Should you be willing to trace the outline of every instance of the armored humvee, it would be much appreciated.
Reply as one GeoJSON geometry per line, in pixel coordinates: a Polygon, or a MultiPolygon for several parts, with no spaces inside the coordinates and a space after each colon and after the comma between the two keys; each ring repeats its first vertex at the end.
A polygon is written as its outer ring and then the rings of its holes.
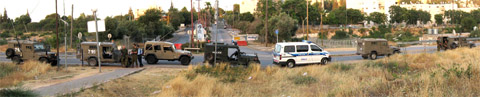
{"type": "Polygon", "coordinates": [[[173,43],[168,42],[156,41],[147,41],[144,46],[144,52],[145,60],[146,60],[148,64],[154,64],[158,62],[158,60],[164,60],[173,61],[178,60],[183,65],[188,65],[194,57],[190,51],[178,50],[177,51],[173,43]]]}
{"type": "Polygon", "coordinates": [[[385,39],[372,39],[368,38],[370,39],[361,39],[357,40],[358,45],[357,46],[357,50],[356,54],[359,55],[361,55],[363,59],[365,59],[369,58],[373,60],[377,59],[377,56],[387,56],[400,53],[400,49],[396,47],[388,45],[388,41],[385,39]]]}
{"type": "Polygon", "coordinates": [[[235,45],[231,45],[220,43],[217,44],[217,52],[215,52],[215,45],[212,43],[205,45],[204,50],[205,50],[204,57],[204,62],[209,62],[207,63],[213,64],[214,62],[214,57],[216,53],[216,62],[219,63],[226,62],[224,63],[229,63],[233,65],[247,65],[251,63],[256,63],[260,64],[260,62],[258,58],[258,55],[254,54],[247,54],[243,52],[240,51],[239,47],[235,45]]]}
{"type": "MultiPolygon", "coordinates": [[[[121,61],[122,53],[117,49],[115,44],[110,42],[100,42],[100,58],[102,63],[120,63],[121,61]]],[[[97,42],[82,42],[81,45],[81,52],[77,52],[77,58],[80,59],[82,58],[81,54],[83,51],[83,60],[81,61],[87,61],[88,65],[93,66],[98,65],[97,52],[97,42]]]]}
{"type": "Polygon", "coordinates": [[[475,47],[475,44],[471,42],[467,41],[467,37],[455,36],[441,36],[437,38],[437,49],[438,51],[442,50],[453,49],[460,47],[468,47],[472,48],[475,47]]]}
{"type": "Polygon", "coordinates": [[[5,53],[7,57],[8,58],[12,60],[12,62],[14,62],[18,64],[21,62],[29,60],[39,60],[40,62],[44,62],[49,63],[53,66],[56,66],[57,64],[57,57],[55,53],[54,52],[50,52],[50,48],[49,46],[42,43],[34,42],[32,41],[21,40],[17,41],[8,41],[8,47],[5,53]]]}

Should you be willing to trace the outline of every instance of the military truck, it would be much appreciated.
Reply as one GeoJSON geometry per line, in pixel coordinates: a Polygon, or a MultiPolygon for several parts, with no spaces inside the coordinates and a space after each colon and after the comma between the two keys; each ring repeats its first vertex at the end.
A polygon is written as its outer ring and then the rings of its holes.
{"type": "Polygon", "coordinates": [[[183,65],[188,65],[194,57],[190,51],[178,50],[177,51],[173,43],[160,41],[146,41],[144,45],[144,52],[145,60],[146,60],[148,64],[154,64],[158,62],[158,60],[163,60],[174,61],[178,60],[183,65]]]}
{"type": "Polygon", "coordinates": [[[442,50],[453,49],[460,47],[468,47],[472,48],[475,47],[475,44],[472,42],[467,41],[467,37],[457,36],[441,36],[437,38],[437,49],[438,51],[442,50]]]}
{"type": "MultiPolygon", "coordinates": [[[[115,44],[110,42],[100,42],[100,59],[102,63],[120,63],[121,61],[122,53],[117,49],[115,44]]],[[[97,52],[98,54],[97,47],[97,42],[82,42],[81,45],[81,52],[77,52],[77,57],[78,59],[82,59],[81,53],[83,52],[83,60],[81,61],[87,61],[88,65],[93,66],[99,65],[98,63],[97,52]]]]}
{"type": "Polygon", "coordinates": [[[377,59],[378,56],[389,56],[395,54],[401,53],[399,48],[398,47],[390,46],[388,45],[388,41],[385,39],[376,39],[369,38],[365,39],[361,39],[357,40],[358,45],[356,54],[359,55],[361,55],[363,59],[368,59],[369,57],[372,61],[373,60],[377,59]]]}
{"type": "Polygon", "coordinates": [[[230,45],[222,43],[217,43],[217,52],[215,52],[215,45],[213,43],[207,44],[206,44],[204,48],[205,52],[204,53],[204,62],[207,63],[214,64],[214,58],[216,53],[216,62],[219,63],[229,63],[232,65],[248,65],[251,63],[256,63],[260,64],[260,62],[257,54],[247,54],[243,52],[241,52],[238,46],[234,45],[230,45]]]}
{"type": "Polygon", "coordinates": [[[20,40],[18,41],[8,41],[8,47],[5,53],[8,59],[9,59],[13,60],[11,61],[18,64],[24,61],[31,60],[37,60],[41,62],[44,62],[49,63],[53,66],[56,66],[57,64],[57,57],[55,53],[54,52],[50,52],[50,48],[49,46],[42,43],[31,41],[24,40],[20,40]]]}

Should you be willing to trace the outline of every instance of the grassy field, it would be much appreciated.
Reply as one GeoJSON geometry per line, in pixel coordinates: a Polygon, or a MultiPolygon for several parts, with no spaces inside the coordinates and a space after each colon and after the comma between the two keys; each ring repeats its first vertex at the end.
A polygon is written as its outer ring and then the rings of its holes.
{"type": "Polygon", "coordinates": [[[97,97],[122,96],[156,96],[161,97],[184,96],[199,96],[203,97],[216,96],[245,96],[249,97],[278,96],[306,97],[325,96],[436,96],[480,96],[480,59],[480,48],[471,49],[463,48],[428,54],[395,55],[387,58],[372,61],[368,61],[350,64],[336,63],[325,65],[315,65],[293,68],[293,69],[274,66],[261,69],[259,65],[253,65],[247,68],[239,67],[231,67],[224,64],[216,67],[204,66],[191,66],[187,69],[155,68],[150,68],[142,72],[106,83],[102,85],[66,96],[93,96],[97,97]]]}

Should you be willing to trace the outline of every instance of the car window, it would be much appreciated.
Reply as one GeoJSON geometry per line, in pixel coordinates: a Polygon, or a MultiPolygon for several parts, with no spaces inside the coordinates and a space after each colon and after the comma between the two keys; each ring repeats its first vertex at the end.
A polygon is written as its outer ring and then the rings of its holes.
{"type": "Polygon", "coordinates": [[[145,50],[153,50],[153,48],[152,44],[147,44],[145,50]]]}
{"type": "Polygon", "coordinates": [[[281,45],[276,45],[275,49],[274,50],[275,53],[280,53],[281,49],[281,45]]]}
{"type": "Polygon", "coordinates": [[[371,42],[372,45],[376,45],[376,42],[371,42]]]}
{"type": "Polygon", "coordinates": [[[154,48],[156,50],[161,50],[161,46],[159,45],[155,45],[154,48]]]}
{"type": "Polygon", "coordinates": [[[172,47],[163,47],[164,51],[172,51],[173,50],[172,47]]]}
{"type": "Polygon", "coordinates": [[[285,46],[284,48],[284,52],[287,53],[291,52],[295,52],[295,47],[293,46],[285,46]]]}
{"type": "Polygon", "coordinates": [[[322,49],[316,45],[311,45],[311,50],[314,51],[320,51],[321,53],[322,49]]]}
{"type": "Polygon", "coordinates": [[[297,52],[308,52],[309,48],[309,46],[307,45],[298,45],[296,46],[297,48],[297,52]]]}

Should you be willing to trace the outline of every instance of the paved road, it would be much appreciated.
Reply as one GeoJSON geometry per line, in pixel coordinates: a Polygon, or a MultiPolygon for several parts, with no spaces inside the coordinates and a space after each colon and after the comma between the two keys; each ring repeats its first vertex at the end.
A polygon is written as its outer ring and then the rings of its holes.
{"type": "Polygon", "coordinates": [[[105,73],[102,73],[95,75],[79,79],[63,83],[61,83],[49,86],[39,88],[34,90],[34,91],[38,93],[42,96],[54,96],[63,95],[61,94],[76,92],[82,89],[92,87],[93,85],[97,85],[106,82],[132,73],[141,70],[143,70],[139,68],[127,68],[123,69],[118,69],[114,71],[105,73]]]}

